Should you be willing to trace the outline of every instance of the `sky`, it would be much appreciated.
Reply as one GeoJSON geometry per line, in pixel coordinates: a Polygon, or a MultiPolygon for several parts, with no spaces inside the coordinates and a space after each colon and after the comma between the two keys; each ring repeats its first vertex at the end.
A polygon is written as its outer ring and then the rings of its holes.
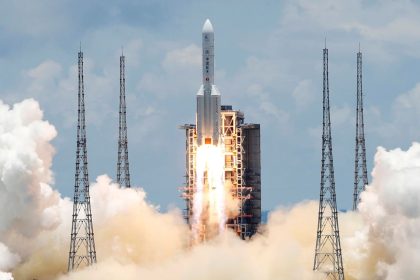
{"type": "Polygon", "coordinates": [[[216,83],[222,95],[222,104],[229,104],[245,113],[246,122],[261,123],[262,178],[262,208],[268,210],[281,206],[286,207],[303,200],[318,199],[320,176],[322,110],[322,49],[326,38],[329,55],[330,98],[337,201],[338,209],[350,209],[352,205],[355,137],[356,55],[360,43],[363,56],[363,82],[368,173],[373,165],[373,156],[378,145],[390,149],[398,147],[407,148],[420,137],[418,122],[420,115],[420,81],[417,74],[420,68],[420,3],[413,1],[345,1],[340,0],[230,1],[134,1],[28,0],[12,1],[0,0],[0,101],[11,105],[31,97],[39,102],[47,120],[56,127],[58,134],[53,142],[56,152],[53,162],[55,188],[70,198],[73,194],[76,143],[77,101],[77,54],[80,43],[84,52],[89,174],[91,181],[105,173],[115,179],[117,152],[119,83],[119,56],[123,48],[126,61],[127,116],[131,185],[144,188],[150,201],[164,209],[184,206],[179,189],[185,182],[185,135],[178,125],[195,122],[195,95],[201,83],[201,29],[206,17],[211,19],[215,32],[216,83]]]}

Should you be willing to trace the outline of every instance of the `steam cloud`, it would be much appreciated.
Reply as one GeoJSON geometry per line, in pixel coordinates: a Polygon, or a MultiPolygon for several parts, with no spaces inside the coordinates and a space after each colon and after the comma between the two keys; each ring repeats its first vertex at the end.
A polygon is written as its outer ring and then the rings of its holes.
{"type": "MultiPolygon", "coordinates": [[[[91,186],[92,208],[98,260],[98,265],[66,275],[72,202],[69,198],[64,198],[51,186],[54,182],[51,167],[54,150],[50,142],[57,135],[54,127],[43,119],[43,115],[36,100],[28,99],[11,107],[0,101],[0,201],[2,208],[0,215],[0,279],[16,279],[57,279],[61,280],[84,279],[235,279],[248,280],[295,279],[322,279],[322,275],[312,272],[318,202],[305,201],[289,209],[278,209],[271,214],[262,234],[247,243],[240,240],[230,231],[204,244],[191,248],[187,247],[189,234],[179,210],[161,213],[158,208],[145,201],[146,193],[141,188],[121,189],[106,175],[99,176],[91,186]]],[[[358,212],[339,213],[346,279],[420,279],[420,272],[414,264],[420,263],[420,144],[414,143],[407,151],[378,148],[375,158],[372,182],[362,194],[358,212]]]]}

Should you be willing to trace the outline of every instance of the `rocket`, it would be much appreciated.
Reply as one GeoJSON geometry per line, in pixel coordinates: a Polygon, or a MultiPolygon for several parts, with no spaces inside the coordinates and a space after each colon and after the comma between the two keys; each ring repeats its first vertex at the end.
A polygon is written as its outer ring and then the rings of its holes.
{"type": "Polygon", "coordinates": [[[211,23],[208,18],[203,25],[202,34],[202,84],[197,94],[196,124],[197,138],[197,142],[198,146],[205,144],[217,145],[219,143],[220,125],[220,94],[214,83],[214,31],[211,23]]]}

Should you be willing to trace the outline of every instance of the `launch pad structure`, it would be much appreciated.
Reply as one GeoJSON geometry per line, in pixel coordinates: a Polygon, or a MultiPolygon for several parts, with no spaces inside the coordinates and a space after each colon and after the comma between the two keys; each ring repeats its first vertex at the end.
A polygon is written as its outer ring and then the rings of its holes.
{"type": "MultiPolygon", "coordinates": [[[[238,216],[228,219],[226,227],[232,229],[243,239],[249,238],[256,233],[261,222],[261,179],[260,124],[248,124],[244,123],[244,113],[238,110],[233,110],[231,105],[222,105],[220,125],[221,129],[221,135],[225,149],[225,181],[230,187],[231,194],[233,198],[239,201],[238,216]]],[[[182,126],[186,133],[186,184],[183,189],[182,196],[186,202],[186,207],[184,210],[184,217],[187,223],[191,226],[191,218],[193,215],[193,196],[196,190],[196,167],[197,135],[195,124],[187,124],[182,126]]],[[[205,241],[205,235],[200,238],[205,241]]]]}
{"type": "Polygon", "coordinates": [[[194,243],[203,241],[212,236],[212,226],[208,222],[209,217],[214,217],[210,212],[216,208],[217,226],[219,233],[226,228],[232,229],[243,239],[249,238],[257,232],[261,219],[261,178],[260,143],[260,124],[244,124],[244,113],[238,110],[233,110],[231,105],[221,105],[221,95],[214,82],[214,61],[215,57],[214,30],[209,18],[203,25],[202,34],[202,83],[196,96],[197,103],[196,112],[196,124],[187,124],[182,126],[186,134],[186,184],[182,192],[182,196],[186,201],[184,216],[186,221],[192,230],[194,243]],[[209,163],[212,152],[218,153],[217,162],[209,163]],[[217,148],[203,157],[202,152],[210,147],[217,148]],[[202,164],[207,165],[206,170],[202,170],[202,164]],[[204,191],[208,196],[203,200],[204,191]]]}

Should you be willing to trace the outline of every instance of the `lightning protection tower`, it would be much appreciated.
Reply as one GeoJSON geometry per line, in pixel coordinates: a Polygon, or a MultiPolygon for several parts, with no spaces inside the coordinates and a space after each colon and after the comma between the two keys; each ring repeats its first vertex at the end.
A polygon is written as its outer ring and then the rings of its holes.
{"type": "Polygon", "coordinates": [[[119,116],[119,131],[118,150],[117,173],[117,183],[122,187],[130,188],[130,177],[128,155],[128,142],[127,135],[126,112],[125,84],[125,56],[122,54],[120,57],[120,93],[119,116]]]}
{"type": "Polygon", "coordinates": [[[68,265],[68,271],[72,271],[80,266],[87,266],[96,263],[96,252],[94,238],[90,200],[88,170],[85,116],[84,91],[83,72],[83,52],[80,50],[78,54],[78,114],[77,137],[76,162],[73,210],[70,247],[68,265]]]}
{"type": "Polygon", "coordinates": [[[322,147],[321,176],[317,236],[314,261],[313,270],[321,272],[325,274],[327,280],[344,280],[344,274],[340,241],[335,186],[333,161],[331,128],[330,117],[329,92],[328,69],[328,50],[325,46],[323,50],[323,124],[322,147]]]}
{"type": "Polygon", "coordinates": [[[357,97],[356,114],[356,118],[355,159],[354,183],[353,204],[353,210],[357,210],[357,206],[360,199],[360,193],[364,191],[365,187],[368,183],[366,160],[366,152],[364,130],[363,105],[362,77],[362,54],[360,51],[360,45],[359,47],[359,51],[357,54],[357,97]]]}

